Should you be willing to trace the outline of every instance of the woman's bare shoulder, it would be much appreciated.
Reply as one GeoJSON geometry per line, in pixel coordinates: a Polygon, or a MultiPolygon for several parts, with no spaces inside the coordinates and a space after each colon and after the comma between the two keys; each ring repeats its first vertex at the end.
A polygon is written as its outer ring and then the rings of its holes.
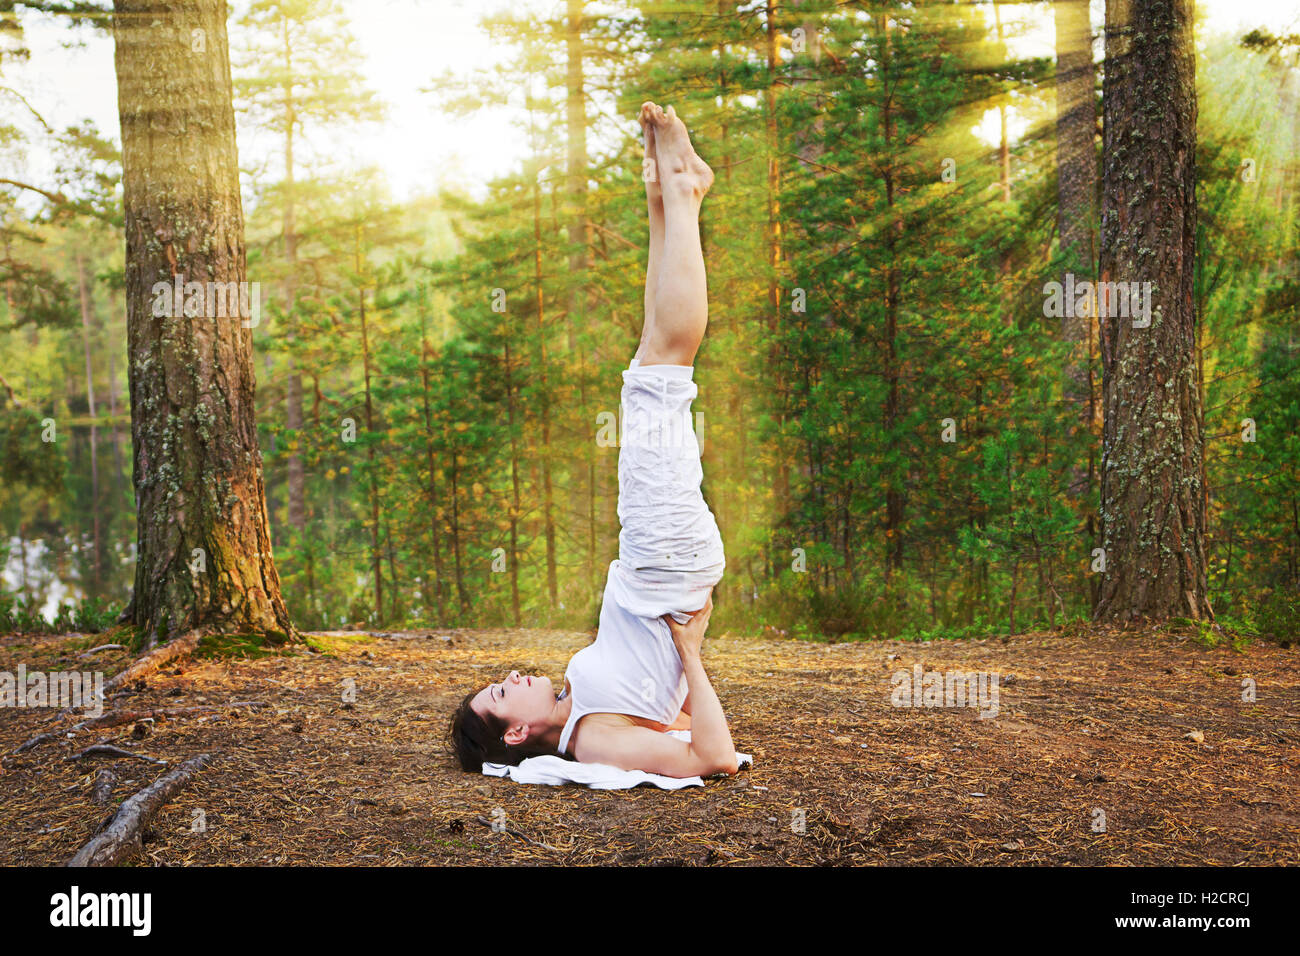
{"type": "Polygon", "coordinates": [[[616,734],[623,730],[636,727],[638,723],[629,716],[621,714],[597,712],[583,715],[575,725],[569,741],[569,751],[579,759],[583,759],[578,752],[581,746],[593,744],[606,739],[611,733],[616,734]]]}
{"type": "Polygon", "coordinates": [[[586,723],[581,739],[571,739],[570,749],[575,758],[582,762],[606,764],[628,770],[638,770],[678,777],[685,777],[713,771],[699,760],[688,743],[663,732],[640,724],[627,715],[611,714],[592,714],[584,717],[579,723],[586,723]]]}
{"type": "Polygon", "coordinates": [[[578,747],[583,745],[590,746],[608,743],[612,740],[623,740],[638,730],[661,733],[671,727],[646,718],[625,714],[609,712],[594,712],[583,715],[578,721],[570,738],[570,752],[580,760],[585,758],[578,756],[578,747]]]}

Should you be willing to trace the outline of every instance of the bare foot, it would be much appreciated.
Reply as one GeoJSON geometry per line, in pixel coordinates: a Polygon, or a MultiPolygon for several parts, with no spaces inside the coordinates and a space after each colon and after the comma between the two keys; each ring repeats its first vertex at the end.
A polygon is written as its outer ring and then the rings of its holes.
{"type": "Polygon", "coordinates": [[[651,108],[649,115],[649,123],[655,130],[658,161],[657,165],[661,186],[689,192],[700,200],[711,186],[714,178],[711,168],[695,153],[686,128],[671,105],[666,112],[655,104],[648,104],[651,108]]]}
{"type": "Polygon", "coordinates": [[[659,107],[648,101],[642,105],[638,118],[644,132],[644,151],[643,176],[648,200],[652,203],[662,204],[663,199],[658,168],[658,156],[656,146],[656,128],[652,120],[653,112],[659,107]]]}

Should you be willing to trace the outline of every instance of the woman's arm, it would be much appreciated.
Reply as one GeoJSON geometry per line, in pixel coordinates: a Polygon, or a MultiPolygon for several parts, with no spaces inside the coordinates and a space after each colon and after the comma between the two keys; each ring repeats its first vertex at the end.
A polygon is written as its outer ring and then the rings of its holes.
{"type": "Polygon", "coordinates": [[[583,728],[575,745],[575,755],[580,761],[604,763],[626,769],[636,769],[677,777],[722,773],[735,774],[738,768],[734,746],[721,705],[700,661],[700,646],[712,607],[711,599],[686,625],[679,625],[666,617],[683,663],[692,704],[692,739],[689,743],[643,727],[622,727],[597,724],[583,728]]]}
{"type": "Polygon", "coordinates": [[[711,595],[705,606],[695,613],[685,625],[679,625],[669,616],[664,616],[682,661],[688,684],[688,695],[691,701],[691,747],[704,761],[714,764],[729,773],[734,773],[736,760],[734,745],[721,704],[703,668],[701,657],[701,646],[713,607],[711,595]]]}

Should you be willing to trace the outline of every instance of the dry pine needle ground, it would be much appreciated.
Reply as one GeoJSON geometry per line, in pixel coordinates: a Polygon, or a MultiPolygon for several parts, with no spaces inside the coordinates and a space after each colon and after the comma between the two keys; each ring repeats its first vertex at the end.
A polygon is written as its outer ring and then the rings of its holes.
{"type": "MultiPolygon", "coordinates": [[[[537,630],[461,630],[380,635],[331,633],[312,637],[320,650],[251,658],[202,658],[166,670],[109,702],[109,709],[213,708],[81,732],[14,754],[22,742],[76,721],[50,710],[0,710],[0,864],[57,865],[69,859],[122,800],[166,771],[164,766],[123,758],[63,759],[99,742],[175,764],[204,751],[216,754],[212,764],[153,820],[140,863],[165,865],[640,864],[995,864],[1294,864],[1300,861],[1300,665],[1294,652],[1266,643],[1238,652],[1159,633],[1086,629],[966,642],[822,644],[719,635],[707,641],[705,662],[728,714],[738,749],[754,754],[753,769],[675,793],[646,788],[620,792],[528,786],[461,773],[442,743],[447,714],[464,693],[514,669],[560,678],[569,656],[591,640],[588,634],[537,630]],[[917,664],[928,670],[997,671],[1001,676],[999,716],[981,720],[974,709],[896,708],[890,702],[890,676],[917,664]],[[118,775],[106,805],[92,801],[92,784],[104,766],[118,775]],[[1242,682],[1254,680],[1258,699],[1242,701],[1242,682]]],[[[128,662],[122,651],[77,658],[95,639],[83,635],[0,637],[0,670],[120,670],[128,662]]]]}

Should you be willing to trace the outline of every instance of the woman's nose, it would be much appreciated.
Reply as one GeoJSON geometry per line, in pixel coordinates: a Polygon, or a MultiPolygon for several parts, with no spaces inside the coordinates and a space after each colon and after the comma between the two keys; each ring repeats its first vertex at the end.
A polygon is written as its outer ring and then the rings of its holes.
{"type": "Polygon", "coordinates": [[[517,671],[512,671],[510,675],[510,680],[515,683],[517,683],[522,679],[517,671]]]}

